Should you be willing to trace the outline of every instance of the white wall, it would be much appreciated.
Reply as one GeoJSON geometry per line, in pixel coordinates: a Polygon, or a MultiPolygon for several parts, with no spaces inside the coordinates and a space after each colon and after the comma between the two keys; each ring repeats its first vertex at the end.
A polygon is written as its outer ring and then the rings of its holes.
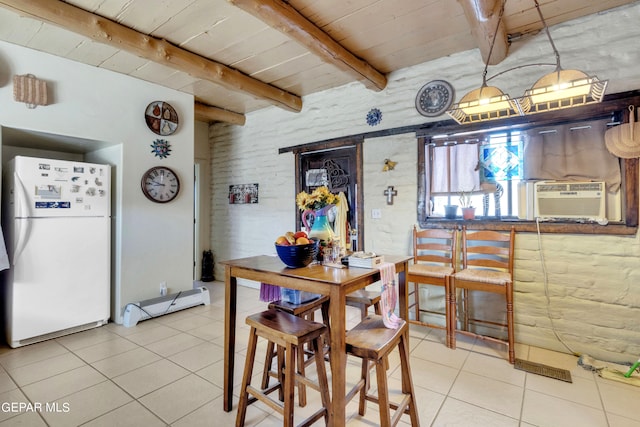
{"type": "MultiPolygon", "coordinates": [[[[166,281],[170,292],[192,289],[193,217],[193,184],[194,132],[193,96],[109,71],[78,63],[0,41],[0,126],[16,128],[105,142],[111,149],[97,150],[91,155],[92,161],[103,159],[114,165],[114,174],[117,185],[112,214],[114,218],[114,257],[112,261],[114,272],[112,279],[114,292],[113,319],[119,322],[123,307],[128,303],[159,296],[160,282],[166,281]],[[163,138],[171,143],[172,153],[167,159],[160,159],[152,155],[150,145],[160,137],[147,128],[144,117],[146,106],[154,100],[168,101],[179,114],[180,124],[175,134],[163,138]],[[155,204],[146,199],[139,188],[143,172],[155,165],[164,165],[173,168],[179,176],[182,189],[176,200],[166,204],[155,204]],[[12,76],[29,73],[48,82],[51,105],[28,109],[23,104],[13,101],[12,76]]],[[[88,147],[87,153],[94,151],[88,147]]]]}
{"type": "Polygon", "coordinates": [[[210,151],[208,139],[208,133],[209,127],[207,123],[195,121],[195,166],[199,171],[200,183],[199,181],[197,204],[193,209],[197,209],[198,217],[197,231],[195,235],[197,239],[195,246],[195,256],[194,279],[200,280],[202,276],[202,257],[203,251],[210,249],[210,211],[211,204],[210,151]]]}
{"type": "MultiPolygon", "coordinates": [[[[212,248],[216,254],[216,261],[253,255],[274,253],[273,243],[276,237],[295,226],[294,181],[295,172],[292,153],[278,155],[280,148],[375,130],[419,124],[429,121],[414,110],[415,95],[423,84],[435,79],[445,79],[455,86],[457,101],[468,91],[480,85],[483,64],[476,49],[392,73],[385,91],[373,92],[357,83],[305,97],[302,113],[290,113],[274,107],[249,114],[244,127],[219,124],[212,126],[210,133],[212,145],[212,248]],[[228,205],[228,185],[254,182],[260,185],[259,205],[228,205]],[[372,128],[366,124],[365,115],[374,106],[382,111],[382,123],[372,128]]],[[[637,237],[562,235],[545,235],[541,238],[548,276],[549,310],[546,305],[544,277],[536,234],[519,233],[516,240],[515,307],[517,342],[564,351],[570,351],[554,337],[550,317],[558,333],[573,351],[592,355],[607,360],[635,361],[640,353],[640,325],[637,320],[640,307],[639,263],[640,245],[637,237]]],[[[383,253],[411,254],[409,230],[417,220],[417,143],[413,134],[365,140],[364,148],[365,249],[383,253]],[[398,192],[393,205],[387,206],[382,191],[393,184],[398,192]],[[399,162],[396,170],[382,174],[381,169],[385,157],[399,162]],[[371,208],[381,208],[383,218],[374,220],[370,216],[371,208]]],[[[634,48],[631,40],[640,40],[640,3],[551,28],[564,68],[578,68],[610,81],[607,94],[640,88],[640,49],[634,48]]],[[[509,57],[498,66],[489,68],[489,75],[519,64],[555,61],[545,34],[541,34],[511,45],[509,57]]],[[[551,68],[527,67],[504,75],[491,82],[513,96],[518,96],[551,68]]],[[[216,264],[216,277],[223,278],[223,268],[216,264]]]]}

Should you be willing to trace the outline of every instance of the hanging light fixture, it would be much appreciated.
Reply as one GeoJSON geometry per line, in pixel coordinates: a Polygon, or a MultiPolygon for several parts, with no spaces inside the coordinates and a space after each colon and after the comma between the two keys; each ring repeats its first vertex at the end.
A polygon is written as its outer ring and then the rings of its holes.
{"type": "Polygon", "coordinates": [[[533,64],[518,66],[499,73],[487,79],[487,69],[504,11],[505,0],[502,3],[498,20],[483,73],[483,82],[481,87],[468,93],[446,113],[460,124],[464,124],[499,119],[567,108],[589,104],[602,101],[608,81],[600,81],[596,76],[589,76],[580,70],[563,70],[560,64],[560,56],[553,41],[537,0],[533,0],[556,58],[556,64],[533,64]],[[527,66],[555,65],[556,69],[551,73],[542,77],[520,98],[511,98],[496,87],[487,85],[487,81],[504,73],[527,66]]]}
{"type": "Polygon", "coordinates": [[[446,112],[460,124],[507,118],[516,115],[522,115],[519,104],[513,101],[510,97],[497,87],[487,85],[487,70],[504,11],[504,6],[507,0],[503,0],[496,25],[496,28],[490,46],[482,77],[482,86],[464,95],[458,103],[454,105],[452,109],[446,112]]]}
{"type": "Polygon", "coordinates": [[[560,56],[552,39],[548,27],[540,9],[538,0],[534,0],[536,8],[556,58],[556,69],[538,80],[530,89],[526,91],[523,97],[517,100],[525,114],[530,114],[590,104],[602,101],[608,81],[600,81],[596,76],[590,76],[579,70],[565,70],[561,68],[560,56]]]}
{"type": "Polygon", "coordinates": [[[483,86],[468,93],[456,104],[447,113],[460,124],[491,120],[523,115],[520,109],[520,105],[495,86],[487,86],[485,81],[483,81],[483,86]]]}

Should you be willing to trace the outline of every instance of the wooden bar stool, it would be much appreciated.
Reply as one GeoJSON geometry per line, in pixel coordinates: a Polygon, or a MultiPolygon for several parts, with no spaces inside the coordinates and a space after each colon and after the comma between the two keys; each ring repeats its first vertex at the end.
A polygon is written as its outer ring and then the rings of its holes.
{"type": "Polygon", "coordinates": [[[320,323],[314,322],[277,310],[271,309],[247,317],[246,322],[251,328],[236,422],[236,427],[242,427],[245,421],[247,406],[259,400],[282,415],[284,419],[283,426],[288,427],[294,427],[294,386],[296,382],[302,382],[307,386],[320,392],[323,406],[302,422],[299,426],[308,426],[324,417],[325,423],[329,424],[329,415],[330,399],[324,359],[321,349],[321,337],[326,331],[326,326],[320,323]],[[251,386],[251,381],[258,337],[263,338],[278,345],[278,352],[285,357],[283,365],[278,371],[280,382],[265,390],[261,390],[251,386]],[[294,360],[296,352],[302,351],[302,346],[307,343],[312,343],[315,356],[318,381],[314,382],[305,377],[304,372],[296,372],[294,360]],[[277,389],[282,389],[284,394],[284,403],[267,396],[277,389]]]}
{"type": "Polygon", "coordinates": [[[346,397],[346,401],[350,401],[355,395],[359,393],[359,415],[365,415],[366,407],[366,401],[376,402],[379,406],[380,418],[380,426],[385,427],[395,426],[403,414],[409,414],[412,427],[419,427],[419,422],[409,361],[408,332],[409,328],[407,322],[403,320],[397,330],[385,327],[382,316],[376,315],[368,315],[362,322],[346,333],[346,349],[348,353],[362,359],[361,379],[346,397]],[[394,403],[389,401],[386,370],[383,362],[396,347],[399,349],[402,375],[402,389],[403,397],[401,403],[394,403]],[[378,396],[368,394],[369,386],[369,371],[372,364],[376,369],[378,396]],[[396,409],[392,418],[390,409],[396,409]]]}
{"type": "Polygon", "coordinates": [[[414,283],[414,290],[408,294],[414,294],[413,304],[408,307],[414,309],[414,319],[408,322],[433,328],[446,329],[446,346],[451,348],[452,335],[455,334],[454,315],[450,311],[450,301],[451,297],[450,286],[450,276],[455,273],[455,258],[457,242],[457,230],[426,229],[420,230],[414,225],[413,232],[413,249],[414,263],[409,265],[407,276],[407,283],[414,283]],[[439,286],[444,288],[444,300],[442,304],[444,308],[444,313],[428,309],[420,304],[420,286],[439,286]],[[427,316],[438,315],[444,315],[444,325],[434,323],[420,317],[424,312],[427,316]]]}
{"type": "MultiPolygon", "coordinates": [[[[322,296],[306,303],[296,304],[281,300],[271,302],[267,308],[277,310],[312,321],[314,320],[314,315],[317,310],[321,310],[324,325],[327,327],[326,342],[328,346],[329,341],[328,337],[329,331],[329,296],[322,296]]],[[[272,370],[273,362],[273,358],[277,356],[277,352],[273,341],[269,341],[267,345],[262,382],[262,390],[269,388],[270,377],[278,378],[278,371],[272,370]]],[[[308,352],[300,351],[296,360],[299,372],[304,372],[304,367],[308,365],[314,361],[314,352],[310,348],[308,352]],[[308,356],[305,361],[305,355],[308,356]]],[[[306,389],[304,383],[298,383],[298,393],[299,405],[302,407],[306,406],[306,389]]],[[[280,400],[283,400],[282,390],[280,390],[280,400]]],[[[321,349],[324,353],[325,346],[321,344],[321,349]]]]}
{"type": "MultiPolygon", "coordinates": [[[[508,348],[508,357],[511,364],[515,364],[515,342],[513,300],[515,227],[511,227],[509,234],[490,230],[483,230],[469,233],[464,225],[462,233],[462,270],[451,275],[450,292],[450,310],[454,332],[451,338],[451,348],[456,349],[456,332],[506,344],[508,348]],[[504,322],[477,318],[470,313],[472,309],[469,290],[499,294],[504,297],[504,322]],[[506,328],[507,340],[487,335],[487,327],[498,328],[506,328]],[[463,314],[460,330],[457,326],[459,317],[456,300],[458,289],[462,289],[463,298],[462,303],[463,314]],[[475,325],[485,325],[485,329],[480,333],[469,329],[471,322],[475,325]]],[[[488,311],[489,315],[500,316],[500,312],[496,314],[488,311]]]]}
{"type": "Polygon", "coordinates": [[[380,302],[381,299],[380,292],[368,291],[364,289],[360,289],[351,293],[346,296],[346,305],[358,308],[361,310],[361,319],[364,319],[368,314],[369,307],[373,306],[375,314],[381,315],[380,302]]]}

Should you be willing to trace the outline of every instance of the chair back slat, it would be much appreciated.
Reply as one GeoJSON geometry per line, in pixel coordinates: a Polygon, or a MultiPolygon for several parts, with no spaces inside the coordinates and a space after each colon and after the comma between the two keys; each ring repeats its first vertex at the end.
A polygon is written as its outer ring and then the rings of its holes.
{"type": "Polygon", "coordinates": [[[420,230],[414,225],[413,232],[413,246],[414,264],[421,263],[436,264],[451,267],[455,267],[455,257],[457,241],[457,234],[456,230],[429,229],[420,230]]]}
{"type": "Polygon", "coordinates": [[[513,276],[513,258],[515,230],[512,226],[510,233],[505,233],[489,230],[470,232],[463,226],[462,237],[462,267],[467,268],[471,267],[476,268],[486,268],[507,271],[513,276]]]}
{"type": "Polygon", "coordinates": [[[483,258],[479,259],[467,258],[467,262],[465,268],[472,266],[477,267],[483,267],[495,269],[502,269],[508,271],[509,265],[508,261],[503,261],[491,259],[483,258]]]}

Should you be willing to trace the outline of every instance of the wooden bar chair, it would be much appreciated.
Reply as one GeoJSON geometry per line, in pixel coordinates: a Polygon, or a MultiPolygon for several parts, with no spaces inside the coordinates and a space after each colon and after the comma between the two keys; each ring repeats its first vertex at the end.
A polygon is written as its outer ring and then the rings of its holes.
{"type": "Polygon", "coordinates": [[[379,404],[380,420],[380,426],[389,427],[397,425],[403,414],[408,414],[410,418],[410,426],[419,427],[419,420],[409,360],[408,331],[408,323],[403,320],[397,330],[385,327],[382,316],[373,314],[368,316],[346,334],[346,352],[362,359],[361,378],[354,388],[346,395],[346,402],[350,401],[354,396],[359,395],[359,414],[364,416],[366,409],[366,401],[371,401],[379,404]],[[387,373],[385,362],[389,355],[397,347],[400,355],[402,382],[402,399],[400,403],[390,402],[387,381],[387,373]],[[373,366],[376,370],[377,386],[377,396],[369,394],[370,370],[373,366]],[[390,409],[395,410],[392,417],[390,409]]]}
{"type": "MultiPolygon", "coordinates": [[[[488,230],[468,232],[463,225],[462,236],[462,269],[451,276],[450,290],[451,294],[450,303],[450,312],[453,313],[454,325],[457,332],[507,344],[509,361],[512,365],[515,361],[513,296],[514,256],[515,230],[513,226],[508,234],[488,230]],[[469,291],[478,291],[489,292],[503,295],[505,299],[506,317],[506,323],[477,319],[470,315],[471,307],[469,297],[469,291]],[[507,328],[507,341],[469,331],[469,323],[503,327],[507,328]],[[458,323],[456,305],[456,293],[458,288],[463,290],[462,308],[464,317],[461,322],[462,329],[457,328],[458,323]]],[[[456,337],[454,332],[451,339],[452,348],[456,347],[456,337]]]]}
{"type": "Polygon", "coordinates": [[[420,230],[414,225],[413,230],[413,264],[409,265],[407,276],[407,283],[414,283],[413,291],[409,295],[414,294],[413,303],[408,309],[413,309],[415,319],[409,320],[410,323],[446,330],[446,346],[451,348],[451,338],[455,330],[454,318],[450,310],[450,277],[455,271],[455,258],[457,242],[457,230],[428,229],[420,230]],[[444,288],[444,313],[426,309],[420,305],[420,285],[440,286],[444,288]],[[422,313],[443,315],[445,320],[444,325],[435,324],[422,320],[422,313]]]}
{"type": "MultiPolygon", "coordinates": [[[[275,309],[307,320],[314,321],[316,311],[320,310],[322,315],[324,325],[327,327],[327,333],[325,337],[325,341],[328,347],[329,339],[329,296],[319,296],[321,297],[308,302],[297,304],[282,300],[271,302],[268,306],[269,309],[275,309]]],[[[275,342],[269,341],[267,345],[262,382],[262,389],[267,389],[269,386],[270,378],[278,378],[278,371],[273,370],[273,359],[278,355],[275,346],[275,342]]],[[[300,351],[296,360],[299,372],[304,372],[304,368],[314,361],[314,353],[312,349],[308,351],[300,351]]],[[[303,407],[306,406],[306,388],[303,382],[298,384],[298,392],[299,406],[303,407]]],[[[324,354],[326,346],[323,343],[320,347],[324,354]]],[[[282,390],[280,390],[280,398],[283,399],[282,390]]],[[[281,366],[281,362],[278,362],[278,366],[281,366]]]]}
{"type": "MultiPolygon", "coordinates": [[[[381,307],[380,306],[381,296],[380,291],[371,291],[364,289],[360,289],[351,293],[346,296],[346,305],[359,308],[361,312],[361,321],[367,317],[369,313],[369,309],[372,305],[374,308],[374,313],[377,315],[382,315],[381,307]]],[[[390,366],[386,357],[384,360],[386,370],[390,366]]]]}
{"type": "Polygon", "coordinates": [[[321,348],[322,342],[321,336],[326,333],[326,325],[314,322],[278,310],[270,309],[247,317],[246,322],[251,328],[238,409],[236,420],[236,427],[244,426],[247,406],[259,400],[279,413],[284,417],[283,427],[294,427],[294,385],[301,382],[308,387],[320,392],[322,407],[298,425],[305,427],[311,425],[324,417],[325,424],[329,424],[329,410],[330,404],[329,389],[324,360],[321,348]],[[264,390],[252,386],[251,382],[258,337],[263,338],[278,345],[279,360],[282,361],[278,374],[279,379],[278,383],[264,390]],[[304,376],[304,371],[296,372],[295,356],[297,352],[301,352],[303,345],[311,343],[314,351],[317,373],[317,381],[312,381],[304,376]],[[269,394],[279,389],[283,390],[284,402],[271,398],[269,394]]]}
{"type": "Polygon", "coordinates": [[[346,305],[358,308],[361,310],[361,320],[365,318],[368,314],[369,308],[373,305],[375,314],[381,315],[380,301],[381,299],[380,292],[373,291],[369,291],[365,289],[360,289],[351,293],[346,296],[346,305]]]}

